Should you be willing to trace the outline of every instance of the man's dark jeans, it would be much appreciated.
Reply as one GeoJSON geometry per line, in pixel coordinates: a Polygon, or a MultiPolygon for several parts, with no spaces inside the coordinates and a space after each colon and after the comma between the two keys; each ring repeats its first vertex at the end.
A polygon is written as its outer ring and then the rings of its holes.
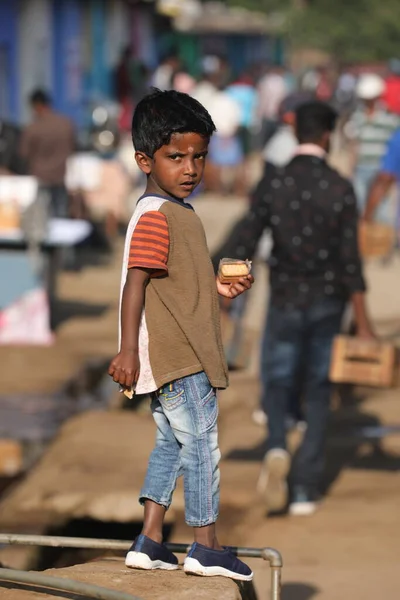
{"type": "Polygon", "coordinates": [[[317,488],[324,468],[324,446],[330,404],[331,386],[328,378],[333,337],[339,333],[345,303],[341,299],[325,297],[316,301],[307,308],[280,308],[272,304],[269,309],[262,348],[261,367],[263,386],[263,407],[268,416],[269,431],[268,448],[286,448],[285,418],[291,398],[298,388],[298,393],[304,392],[305,410],[305,417],[308,426],[302,443],[293,461],[291,479],[292,485],[303,485],[313,489],[317,488]]]}

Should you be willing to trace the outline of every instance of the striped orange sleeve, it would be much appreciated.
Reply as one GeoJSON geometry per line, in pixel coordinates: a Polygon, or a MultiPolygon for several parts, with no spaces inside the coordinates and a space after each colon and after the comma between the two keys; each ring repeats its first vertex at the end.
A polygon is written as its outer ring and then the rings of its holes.
{"type": "Polygon", "coordinates": [[[169,234],[167,221],[165,216],[161,213],[157,211],[150,211],[141,216],[135,228],[131,238],[128,268],[138,267],[155,270],[154,276],[168,273],[169,234]]]}

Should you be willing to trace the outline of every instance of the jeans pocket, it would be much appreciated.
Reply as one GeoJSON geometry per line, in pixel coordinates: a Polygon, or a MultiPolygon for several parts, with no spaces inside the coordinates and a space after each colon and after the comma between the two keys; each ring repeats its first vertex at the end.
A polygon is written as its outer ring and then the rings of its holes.
{"type": "Polygon", "coordinates": [[[200,400],[198,409],[199,413],[199,421],[200,433],[204,433],[210,429],[215,425],[218,415],[218,405],[217,394],[215,388],[211,387],[207,394],[202,398],[200,400]]]}
{"type": "Polygon", "coordinates": [[[175,409],[184,404],[186,400],[184,387],[181,378],[170,383],[165,385],[157,391],[157,396],[163,408],[168,411],[175,409]]]}

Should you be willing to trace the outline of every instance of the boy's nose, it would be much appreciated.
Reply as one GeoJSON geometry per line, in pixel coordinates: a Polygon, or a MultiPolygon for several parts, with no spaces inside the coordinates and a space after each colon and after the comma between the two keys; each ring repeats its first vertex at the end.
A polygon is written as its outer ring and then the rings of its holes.
{"type": "Polygon", "coordinates": [[[190,175],[188,176],[194,177],[197,173],[197,171],[196,166],[194,161],[187,161],[186,165],[185,166],[185,175],[190,175]]]}

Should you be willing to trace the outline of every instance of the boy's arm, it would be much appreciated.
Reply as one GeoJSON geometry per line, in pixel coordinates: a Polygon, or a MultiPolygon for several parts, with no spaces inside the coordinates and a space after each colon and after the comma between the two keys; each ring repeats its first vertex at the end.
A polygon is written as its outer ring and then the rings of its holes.
{"type": "Polygon", "coordinates": [[[361,337],[368,339],[373,338],[374,335],[367,312],[365,301],[365,295],[366,287],[362,270],[362,264],[359,251],[358,238],[358,224],[357,203],[353,188],[349,186],[344,195],[344,206],[342,214],[342,226],[340,246],[340,255],[343,271],[343,275],[342,280],[349,293],[354,313],[357,329],[357,334],[361,337]]]}
{"type": "Polygon", "coordinates": [[[129,389],[137,383],[140,370],[138,346],[140,322],[145,299],[145,289],[150,277],[165,276],[168,272],[169,235],[167,222],[165,216],[157,211],[149,211],[141,216],[134,229],[130,243],[127,276],[122,296],[121,311],[121,342],[120,351],[110,364],[109,373],[117,383],[129,389]]]}
{"type": "Polygon", "coordinates": [[[120,351],[112,361],[109,368],[109,375],[112,376],[114,381],[127,388],[132,388],[137,382],[139,376],[140,368],[138,348],[139,330],[140,323],[145,297],[145,289],[149,279],[150,274],[148,270],[137,268],[128,269],[127,277],[122,296],[121,313],[121,344],[120,351]]]}

